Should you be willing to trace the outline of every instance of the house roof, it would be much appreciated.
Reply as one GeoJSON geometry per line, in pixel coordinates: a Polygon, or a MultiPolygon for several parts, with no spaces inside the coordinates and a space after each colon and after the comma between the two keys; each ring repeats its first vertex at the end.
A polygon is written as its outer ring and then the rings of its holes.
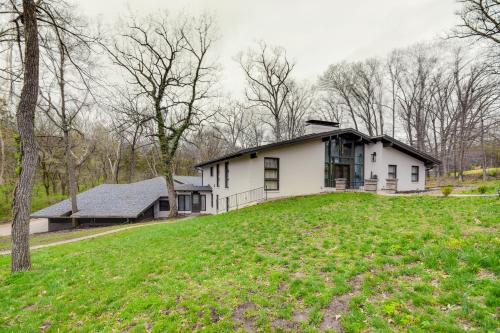
{"type": "Polygon", "coordinates": [[[335,130],[318,133],[314,133],[283,141],[277,142],[255,147],[240,150],[236,152],[211,160],[197,164],[195,167],[201,167],[216,163],[222,161],[261,151],[304,142],[326,137],[334,135],[352,134],[362,139],[367,142],[371,142],[371,138],[368,136],[360,132],[353,129],[348,128],[346,129],[335,129],[335,130]]]}
{"type": "Polygon", "coordinates": [[[174,181],[180,184],[189,184],[197,186],[202,186],[202,177],[196,176],[181,176],[175,175],[174,177],[174,181]]]}
{"type": "Polygon", "coordinates": [[[381,141],[384,145],[389,146],[393,148],[403,152],[418,159],[423,161],[427,165],[441,164],[441,161],[435,158],[430,155],[423,152],[394,138],[387,135],[376,136],[372,137],[372,141],[375,142],[381,141]]]}
{"type": "Polygon", "coordinates": [[[352,135],[357,137],[368,143],[382,141],[385,145],[389,145],[396,149],[401,151],[422,161],[428,166],[442,163],[439,160],[404,143],[386,135],[376,136],[371,137],[351,128],[345,129],[336,129],[331,131],[309,134],[292,139],[264,145],[240,150],[236,152],[211,160],[197,164],[196,167],[202,167],[226,160],[261,151],[284,146],[291,145],[308,141],[338,135],[352,135]]]}
{"type": "MultiPolygon", "coordinates": [[[[136,218],[153,204],[157,200],[161,197],[169,196],[164,176],[129,184],[104,184],[81,193],[77,195],[77,199],[79,211],[71,216],[71,203],[69,199],[60,202],[31,214],[31,217],[40,218],[70,217],[85,218],[136,218]]],[[[177,183],[174,187],[176,191],[211,191],[211,186],[202,186],[191,184],[183,184],[177,183]]],[[[198,177],[183,178],[184,182],[189,179],[198,184],[198,177]]],[[[174,176],[174,180],[177,178],[184,176],[174,176]]]]}

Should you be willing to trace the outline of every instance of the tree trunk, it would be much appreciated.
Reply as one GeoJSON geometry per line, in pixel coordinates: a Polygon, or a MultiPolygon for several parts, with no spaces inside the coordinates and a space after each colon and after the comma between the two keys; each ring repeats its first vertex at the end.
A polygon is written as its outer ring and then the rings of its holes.
{"type": "Polygon", "coordinates": [[[130,160],[128,174],[128,183],[130,183],[133,181],[135,170],[136,154],[136,150],[134,145],[132,145],[131,150],[130,160]]]}
{"type": "Polygon", "coordinates": [[[0,118],[0,185],[3,185],[5,182],[4,176],[5,170],[5,145],[3,133],[2,122],[0,118]]]}
{"type": "MultiPolygon", "coordinates": [[[[59,47],[60,58],[59,79],[59,86],[61,98],[61,121],[63,136],[65,155],[65,161],[70,193],[71,205],[72,208],[71,213],[72,215],[78,212],[77,199],[77,187],[74,167],[73,158],[71,152],[70,127],[66,114],[65,75],[65,54],[64,45],[60,44],[59,47]]],[[[72,218],[72,226],[76,228],[78,223],[76,218],[72,218]]]]}
{"type": "Polygon", "coordinates": [[[483,169],[482,176],[483,181],[487,181],[488,177],[487,170],[487,163],[486,152],[484,142],[484,117],[482,113],[481,114],[481,131],[480,138],[482,154],[482,165],[483,169]]]}
{"type": "Polygon", "coordinates": [[[38,95],[39,83],[39,50],[36,6],[33,0],[23,0],[23,18],[25,42],[25,53],[24,78],[16,118],[20,141],[19,147],[20,157],[20,168],[19,176],[14,193],[13,205],[12,240],[12,257],[11,266],[12,272],[17,272],[29,270],[31,266],[29,243],[29,218],[38,154],[34,127],[35,113],[38,95]]]}
{"type": "MultiPolygon", "coordinates": [[[[66,169],[68,180],[72,211],[71,212],[72,215],[78,212],[77,197],[77,186],[74,167],[73,160],[71,153],[71,145],[70,140],[69,133],[68,129],[63,130],[63,135],[65,150],[66,169]]],[[[72,226],[77,228],[78,223],[76,218],[72,218],[72,226]]]]}
{"type": "Polygon", "coordinates": [[[178,210],[176,197],[177,197],[174,186],[173,169],[173,163],[167,161],[165,171],[165,176],[167,188],[170,207],[170,210],[169,217],[177,217],[178,215],[178,210]]]}

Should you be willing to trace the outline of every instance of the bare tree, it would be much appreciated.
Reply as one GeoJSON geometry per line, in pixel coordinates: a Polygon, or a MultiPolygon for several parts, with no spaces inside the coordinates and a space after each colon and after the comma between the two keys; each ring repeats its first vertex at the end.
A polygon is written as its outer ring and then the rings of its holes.
{"type": "Polygon", "coordinates": [[[426,151],[426,136],[432,101],[432,76],[437,64],[437,58],[432,54],[433,48],[429,45],[423,45],[419,44],[408,49],[403,52],[402,67],[397,78],[397,96],[399,112],[409,143],[422,151],[426,151]]]}
{"type": "Polygon", "coordinates": [[[319,91],[317,98],[314,99],[312,107],[312,112],[315,118],[339,123],[340,125],[343,121],[344,117],[345,109],[334,95],[327,91],[319,91]]]}
{"type": "Polygon", "coordinates": [[[472,62],[465,60],[460,48],[455,54],[454,69],[453,73],[457,103],[457,110],[458,114],[454,132],[454,136],[458,138],[455,142],[455,153],[458,159],[458,172],[459,180],[463,181],[464,164],[466,151],[479,136],[483,145],[485,129],[484,124],[485,118],[487,114],[495,110],[493,107],[498,99],[498,94],[495,92],[497,83],[490,80],[488,64],[480,62],[472,62]]]}
{"type": "MultiPolygon", "coordinates": [[[[52,76],[54,81],[47,87],[46,92],[42,90],[40,94],[43,101],[40,106],[50,120],[62,133],[65,153],[64,156],[70,194],[71,206],[72,215],[78,212],[77,196],[78,188],[75,172],[75,163],[72,152],[71,133],[76,130],[75,125],[77,118],[83,110],[87,109],[88,92],[83,93],[83,89],[76,89],[76,93],[72,94],[66,88],[73,88],[77,85],[67,77],[71,74],[68,68],[67,56],[70,52],[74,57],[74,53],[82,54],[89,50],[87,45],[77,40],[75,45],[61,39],[56,39],[57,47],[57,52],[48,54],[52,76]],[[54,83],[57,88],[57,91],[55,95],[52,90],[54,83]],[[84,95],[81,99],[77,96],[84,95]]],[[[73,217],[72,222],[75,228],[77,225],[77,219],[73,217]]]]}
{"type": "Polygon", "coordinates": [[[242,147],[243,145],[244,135],[250,125],[249,120],[251,116],[250,111],[243,103],[229,99],[227,99],[220,108],[219,112],[215,115],[213,127],[225,143],[227,152],[232,152],[242,147]]]}
{"type": "Polygon", "coordinates": [[[460,19],[460,23],[455,31],[455,35],[460,38],[474,38],[487,40],[500,45],[500,2],[497,0],[457,0],[462,6],[461,10],[457,13],[460,19]]]}
{"type": "Polygon", "coordinates": [[[306,117],[309,112],[314,99],[314,89],[307,83],[300,84],[292,80],[289,84],[290,92],[285,102],[285,109],[283,118],[285,138],[290,139],[297,137],[304,134],[304,122],[306,117]]]}
{"type": "Polygon", "coordinates": [[[376,59],[369,59],[363,62],[354,63],[351,67],[353,73],[349,88],[350,93],[353,97],[356,106],[355,111],[358,118],[361,119],[369,135],[378,135],[384,133],[383,103],[382,99],[383,95],[383,89],[381,67],[380,61],[376,59]]]}
{"type": "Polygon", "coordinates": [[[353,80],[353,74],[351,70],[351,65],[345,62],[341,62],[343,63],[331,65],[323,75],[319,78],[319,88],[326,93],[331,94],[328,98],[330,101],[337,100],[337,104],[345,108],[348,112],[353,125],[356,130],[359,130],[355,102],[351,89],[353,80]]]}
{"type": "Polygon", "coordinates": [[[141,139],[145,129],[145,122],[147,111],[147,107],[141,104],[141,99],[138,95],[126,90],[117,94],[119,100],[111,107],[113,111],[112,115],[114,125],[114,129],[130,149],[129,161],[127,171],[127,179],[129,183],[132,182],[135,177],[135,173],[137,157],[137,151],[141,148],[151,143],[149,142],[145,142],[141,143],[141,139]]]}
{"type": "MultiPolygon", "coordinates": [[[[19,177],[14,191],[12,233],[12,255],[11,268],[13,272],[29,270],[31,265],[29,246],[29,217],[31,205],[32,190],[34,185],[38,154],[34,128],[35,113],[38,95],[39,81],[39,49],[37,15],[37,6],[33,0],[22,0],[22,12],[14,4],[14,10],[19,13],[15,20],[16,28],[20,29],[19,24],[23,24],[24,48],[24,54],[23,65],[24,73],[23,84],[16,116],[19,139],[20,164],[19,177]]],[[[21,38],[20,33],[18,29],[18,37],[21,38]]]]}
{"type": "Polygon", "coordinates": [[[247,82],[246,96],[249,102],[269,112],[272,120],[269,124],[272,128],[275,140],[279,142],[282,138],[281,120],[287,98],[290,92],[289,81],[294,64],[287,59],[285,50],[280,47],[268,47],[264,42],[260,42],[258,46],[258,50],[250,50],[245,53],[240,55],[239,60],[241,67],[245,74],[247,82]]]}
{"type": "Polygon", "coordinates": [[[163,14],[159,14],[146,18],[140,22],[133,19],[123,33],[121,39],[115,40],[112,47],[104,45],[114,63],[122,68],[150,106],[151,114],[147,115],[147,120],[154,122],[156,129],[155,135],[159,142],[161,160],[164,168],[170,203],[170,216],[177,216],[176,194],[174,188],[173,172],[175,156],[181,139],[185,131],[204,118],[202,110],[203,102],[211,97],[210,91],[213,86],[215,67],[209,63],[209,52],[212,48],[213,40],[213,23],[211,18],[206,16],[196,20],[181,18],[176,21],[163,14]]]}

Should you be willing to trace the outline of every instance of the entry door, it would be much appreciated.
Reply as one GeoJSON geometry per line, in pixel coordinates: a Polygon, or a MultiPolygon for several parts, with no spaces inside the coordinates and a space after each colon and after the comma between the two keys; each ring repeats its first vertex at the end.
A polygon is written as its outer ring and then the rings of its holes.
{"type": "Polygon", "coordinates": [[[200,195],[199,193],[193,193],[192,196],[192,212],[200,212],[201,208],[201,204],[200,195]]]}
{"type": "Polygon", "coordinates": [[[350,165],[344,164],[336,164],[335,167],[335,178],[345,178],[346,180],[346,187],[350,187],[350,165]]]}

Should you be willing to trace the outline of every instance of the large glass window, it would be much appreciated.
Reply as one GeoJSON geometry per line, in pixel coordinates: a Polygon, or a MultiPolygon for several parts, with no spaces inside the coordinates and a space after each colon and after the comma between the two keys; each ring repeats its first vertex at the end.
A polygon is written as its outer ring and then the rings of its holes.
{"type": "Polygon", "coordinates": [[[189,195],[178,195],[178,201],[179,211],[190,211],[191,209],[191,202],[190,200],[191,196],[189,195]]]}
{"type": "Polygon", "coordinates": [[[269,158],[265,157],[264,160],[264,186],[265,190],[279,190],[279,158],[269,158]]]}
{"type": "Polygon", "coordinates": [[[356,138],[332,137],[325,141],[325,187],[335,187],[335,179],[340,178],[346,178],[348,188],[358,188],[364,184],[364,143],[358,142],[356,138]]]}

